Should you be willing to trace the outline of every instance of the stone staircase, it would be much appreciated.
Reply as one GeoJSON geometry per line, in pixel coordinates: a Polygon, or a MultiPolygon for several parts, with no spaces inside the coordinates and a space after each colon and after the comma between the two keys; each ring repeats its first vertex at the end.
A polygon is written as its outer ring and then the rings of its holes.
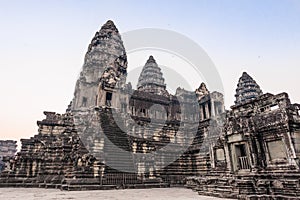
{"type": "Polygon", "coordinates": [[[119,128],[120,124],[124,123],[124,121],[116,121],[113,117],[111,108],[104,108],[99,113],[100,115],[101,127],[105,136],[104,141],[104,155],[105,165],[104,175],[102,181],[102,185],[110,185],[114,184],[118,187],[127,188],[140,188],[167,187],[169,184],[164,183],[161,178],[157,177],[150,178],[140,177],[137,173],[137,168],[135,158],[133,153],[132,144],[132,140],[135,138],[129,135],[119,128]]]}
{"type": "MultiPolygon", "coordinates": [[[[106,166],[105,173],[116,173],[117,171],[130,172],[134,172],[136,171],[134,163],[133,164],[132,148],[129,141],[128,135],[122,131],[116,123],[113,117],[110,109],[105,109],[100,112],[100,117],[101,125],[104,135],[104,158],[106,166]]],[[[117,123],[122,123],[121,121],[117,123]]]]}

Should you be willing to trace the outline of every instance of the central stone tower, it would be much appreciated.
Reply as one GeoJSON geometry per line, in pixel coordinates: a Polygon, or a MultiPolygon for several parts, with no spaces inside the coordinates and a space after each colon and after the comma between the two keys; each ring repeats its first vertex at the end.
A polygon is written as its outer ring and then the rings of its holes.
{"type": "MultiPolygon", "coordinates": [[[[115,87],[118,81],[117,81],[121,73],[126,73],[127,64],[127,60],[124,46],[120,35],[118,30],[114,24],[110,19],[101,27],[100,31],[96,32],[96,33],[91,42],[86,53],[83,67],[78,80],[76,84],[72,106],[72,111],[81,110],[86,110],[92,107],[97,106],[98,102],[102,100],[101,98],[106,98],[104,97],[99,97],[98,93],[100,82],[102,82],[101,86],[104,88],[111,88],[115,87]]],[[[120,80],[118,84],[121,84],[120,80]]]]}

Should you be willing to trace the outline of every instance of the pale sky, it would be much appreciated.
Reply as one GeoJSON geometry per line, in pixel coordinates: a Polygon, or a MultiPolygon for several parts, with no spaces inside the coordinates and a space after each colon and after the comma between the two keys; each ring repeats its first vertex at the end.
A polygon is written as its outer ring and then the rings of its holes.
{"type": "MultiPolygon", "coordinates": [[[[163,1],[159,0],[113,1],[63,1],[59,0],[39,1],[0,1],[0,71],[1,75],[0,84],[1,95],[0,110],[0,139],[13,139],[28,138],[37,133],[36,121],[44,118],[43,111],[54,111],[62,114],[72,98],[76,80],[83,64],[83,59],[89,43],[97,30],[109,19],[113,20],[121,33],[142,28],[155,28],[171,30],[186,36],[203,48],[215,65],[222,79],[225,92],[225,104],[227,109],[233,104],[235,91],[237,82],[243,71],[247,71],[257,82],[264,92],[279,93],[284,91],[288,93],[293,102],[300,102],[300,94],[298,90],[300,66],[300,1],[294,0],[227,0],[217,1],[211,0],[163,1]]],[[[140,60],[141,67],[150,55],[145,55],[145,59],[140,60]]],[[[137,66],[137,60],[129,61],[129,71],[133,62],[137,66]]],[[[181,66],[167,66],[177,70],[181,66]]],[[[158,63],[164,65],[168,63],[158,63]]]]}

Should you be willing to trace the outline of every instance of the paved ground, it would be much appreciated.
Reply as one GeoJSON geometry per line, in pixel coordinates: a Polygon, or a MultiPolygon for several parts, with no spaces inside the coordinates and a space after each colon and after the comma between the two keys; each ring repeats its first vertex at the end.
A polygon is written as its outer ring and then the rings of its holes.
{"type": "Polygon", "coordinates": [[[72,191],[72,192],[56,190],[56,189],[16,188],[0,188],[0,199],[3,200],[57,200],[94,200],[98,199],[101,200],[208,200],[219,199],[219,198],[200,196],[195,192],[191,190],[182,188],[172,188],[150,189],[139,189],[117,190],[112,190],[90,191],[72,191]]]}

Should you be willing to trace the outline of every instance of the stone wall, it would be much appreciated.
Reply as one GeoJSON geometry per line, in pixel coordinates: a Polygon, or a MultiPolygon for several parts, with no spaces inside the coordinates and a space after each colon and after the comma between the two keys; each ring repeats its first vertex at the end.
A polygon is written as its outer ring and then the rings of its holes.
{"type": "Polygon", "coordinates": [[[163,75],[153,56],[149,57],[140,76],[137,90],[133,90],[130,83],[126,84],[127,68],[126,52],[119,32],[112,21],[107,21],[93,37],[86,54],[83,67],[76,84],[73,100],[64,114],[45,112],[46,118],[37,122],[39,132],[31,138],[21,140],[22,145],[21,150],[13,159],[9,160],[9,168],[1,173],[0,186],[47,187],[52,187],[70,190],[128,188],[162,187],[185,184],[200,194],[243,199],[297,199],[300,194],[299,188],[300,178],[299,164],[300,148],[300,105],[291,103],[286,93],[274,95],[268,93],[263,94],[258,84],[245,72],[239,80],[236,91],[236,101],[229,111],[225,111],[224,106],[223,95],[217,91],[209,92],[205,84],[201,83],[195,91],[187,91],[179,87],[173,95],[166,90],[163,75]]]}
{"type": "MultiPolygon", "coordinates": [[[[248,93],[252,89],[246,88],[243,89],[239,83],[237,91],[239,98],[235,105],[231,107],[231,110],[227,111],[223,130],[211,150],[211,161],[212,167],[206,176],[196,176],[187,178],[187,187],[191,188],[200,194],[214,196],[243,199],[299,199],[300,193],[299,187],[300,179],[299,152],[299,138],[300,121],[299,104],[292,104],[287,94],[283,93],[275,95],[268,93],[259,95],[255,97],[248,94],[244,96],[243,92],[248,93]],[[247,99],[240,99],[243,97],[247,99]]],[[[251,84],[248,80],[248,85],[255,87],[255,91],[259,88],[255,83],[251,84]]],[[[242,74],[247,77],[249,81],[249,75],[242,74]]]]}
{"type": "Polygon", "coordinates": [[[101,166],[92,155],[90,155],[82,143],[75,130],[73,120],[71,113],[67,113],[62,115],[51,112],[44,112],[46,119],[37,122],[38,128],[38,134],[28,139],[21,139],[22,146],[21,149],[10,163],[11,169],[2,173],[0,180],[0,186],[13,186],[36,187],[61,187],[79,177],[83,179],[96,179],[99,173],[101,166]]]}
{"type": "Polygon", "coordinates": [[[0,140],[0,172],[6,169],[8,170],[10,168],[9,164],[9,160],[14,157],[16,152],[17,152],[17,141],[9,140],[0,140]]]}

